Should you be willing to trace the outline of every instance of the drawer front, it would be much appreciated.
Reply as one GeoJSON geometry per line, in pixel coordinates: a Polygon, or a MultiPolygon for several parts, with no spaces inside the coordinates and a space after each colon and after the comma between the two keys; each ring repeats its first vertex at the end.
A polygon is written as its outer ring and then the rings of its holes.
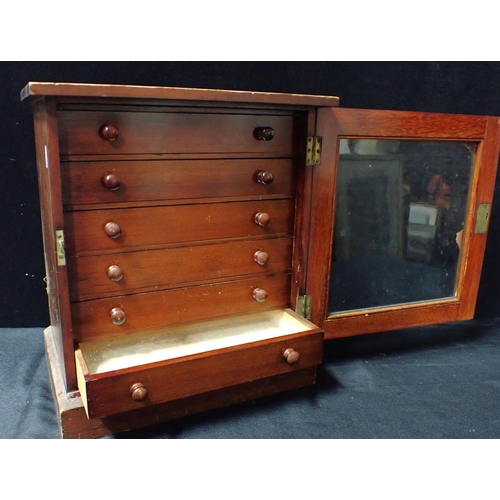
{"type": "Polygon", "coordinates": [[[248,196],[255,197],[270,196],[293,197],[295,192],[295,179],[292,159],[271,159],[253,160],[244,159],[240,160],[172,160],[138,161],[72,162],[62,162],[62,189],[64,205],[84,205],[98,203],[117,203],[146,201],[248,196]]]}
{"type": "Polygon", "coordinates": [[[322,360],[323,335],[318,329],[293,335],[202,354],[175,359],[159,363],[102,375],[86,375],[84,363],[77,350],[77,369],[79,373],[79,384],[82,396],[85,400],[89,418],[103,417],[193,395],[318,365],[322,360]],[[288,364],[283,355],[287,349],[292,349],[301,355],[295,364],[288,364]],[[131,388],[138,388],[148,391],[143,401],[133,400],[131,388]]]}
{"type": "Polygon", "coordinates": [[[241,153],[284,154],[289,155],[293,153],[293,117],[268,115],[165,112],[80,111],[62,111],[58,113],[60,149],[61,155],[104,154],[134,154],[187,153],[203,154],[214,153],[241,153]],[[274,137],[270,140],[258,140],[255,136],[255,130],[266,127],[274,129],[274,137]],[[118,136],[112,140],[103,137],[102,126],[114,126],[118,136]]]}
{"type": "Polygon", "coordinates": [[[212,240],[216,239],[258,237],[277,235],[291,235],[293,231],[294,200],[259,201],[154,207],[67,212],[65,216],[65,237],[67,256],[105,252],[115,252],[187,242],[212,240]],[[257,214],[269,215],[269,222],[263,226],[256,222],[257,214]]]}
{"type": "Polygon", "coordinates": [[[182,283],[199,282],[206,280],[218,280],[235,276],[241,276],[262,273],[284,273],[291,269],[293,239],[290,237],[259,240],[240,241],[145,251],[71,258],[68,259],[68,272],[71,300],[80,300],[135,292],[182,283]]]}
{"type": "Polygon", "coordinates": [[[80,342],[141,332],[147,330],[161,329],[164,325],[175,325],[217,318],[225,316],[259,312],[275,308],[284,308],[288,306],[290,294],[291,278],[289,274],[255,277],[250,279],[176,289],[77,302],[71,304],[74,340],[80,342]],[[267,298],[263,301],[258,301],[254,295],[261,300],[263,291],[267,298]]]}

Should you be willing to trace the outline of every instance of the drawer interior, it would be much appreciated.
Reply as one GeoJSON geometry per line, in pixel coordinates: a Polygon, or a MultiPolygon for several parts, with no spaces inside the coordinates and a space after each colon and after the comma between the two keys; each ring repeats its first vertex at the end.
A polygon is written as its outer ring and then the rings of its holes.
{"type": "Polygon", "coordinates": [[[91,341],[80,343],[79,348],[84,359],[88,375],[95,375],[181,357],[289,335],[312,330],[319,330],[316,326],[289,309],[276,309],[258,313],[166,328],[159,331],[128,335],[110,339],[91,341]]]}
{"type": "Polygon", "coordinates": [[[244,315],[167,328],[160,331],[128,335],[111,339],[99,340],[79,343],[79,348],[85,361],[88,374],[93,375],[132,367],[234,346],[311,330],[317,330],[316,326],[289,309],[277,309],[256,314],[244,315]]]}

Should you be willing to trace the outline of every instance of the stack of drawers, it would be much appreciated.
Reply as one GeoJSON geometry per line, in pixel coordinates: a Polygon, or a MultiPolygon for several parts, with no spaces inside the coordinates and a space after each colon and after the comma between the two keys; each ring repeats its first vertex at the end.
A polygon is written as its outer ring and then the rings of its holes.
{"type": "MultiPolygon", "coordinates": [[[[89,416],[102,416],[136,408],[138,404],[151,404],[228,385],[228,379],[214,385],[195,383],[196,388],[173,392],[165,386],[165,378],[181,377],[164,366],[157,372],[141,367],[141,380],[128,368],[123,376],[89,373],[82,351],[96,341],[105,341],[185,325],[287,308],[290,303],[294,238],[296,194],[296,144],[297,116],[278,112],[256,113],[244,110],[96,105],[91,109],[68,104],[59,107],[58,120],[64,226],[73,340],[83,348],[76,353],[80,388],[89,416]]],[[[274,351],[271,359],[254,359],[232,384],[320,363],[322,335],[305,323],[300,327],[308,336],[299,364],[292,357],[276,365],[274,351]],[[317,335],[311,345],[311,332],[317,335]]],[[[210,378],[218,363],[213,361],[196,368],[199,377],[210,378]]]]}

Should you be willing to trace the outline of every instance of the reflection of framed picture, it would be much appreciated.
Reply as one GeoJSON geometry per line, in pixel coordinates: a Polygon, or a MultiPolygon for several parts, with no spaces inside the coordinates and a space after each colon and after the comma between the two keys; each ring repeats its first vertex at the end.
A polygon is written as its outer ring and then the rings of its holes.
{"type": "Polygon", "coordinates": [[[403,230],[403,218],[404,213],[401,162],[397,156],[374,156],[346,155],[339,157],[334,247],[335,260],[356,259],[371,255],[386,256],[401,258],[403,254],[404,243],[403,230]]]}
{"type": "Polygon", "coordinates": [[[436,234],[437,225],[439,216],[439,210],[436,206],[424,203],[410,203],[409,212],[407,259],[411,260],[418,261],[425,263],[430,263],[433,255],[433,245],[436,234]]]}
{"type": "Polygon", "coordinates": [[[422,203],[410,203],[409,216],[409,224],[419,224],[429,226],[436,226],[437,222],[438,214],[439,209],[433,205],[422,203]]]}

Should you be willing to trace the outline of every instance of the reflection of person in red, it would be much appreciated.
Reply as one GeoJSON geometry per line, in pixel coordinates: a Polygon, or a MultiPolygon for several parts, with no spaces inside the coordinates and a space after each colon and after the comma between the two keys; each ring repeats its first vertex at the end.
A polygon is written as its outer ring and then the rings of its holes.
{"type": "MultiPolygon", "coordinates": [[[[451,188],[447,181],[442,174],[434,174],[427,184],[426,189],[430,202],[440,209],[451,209],[451,188]]],[[[463,230],[460,230],[456,235],[455,241],[460,249],[461,247],[463,234],[463,230]]]]}
{"type": "Polygon", "coordinates": [[[434,205],[439,208],[444,209],[451,209],[451,203],[450,199],[451,195],[451,189],[449,185],[443,175],[439,174],[434,174],[431,178],[426,187],[427,193],[429,198],[434,205]]]}

